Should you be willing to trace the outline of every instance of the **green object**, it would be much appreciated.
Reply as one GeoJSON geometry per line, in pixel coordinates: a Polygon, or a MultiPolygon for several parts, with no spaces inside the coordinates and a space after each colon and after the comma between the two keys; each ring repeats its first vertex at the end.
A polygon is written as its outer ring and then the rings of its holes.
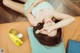
{"type": "Polygon", "coordinates": [[[17,33],[14,29],[10,29],[10,31],[8,33],[10,40],[17,46],[21,46],[23,43],[19,38],[17,35],[17,33]]]}

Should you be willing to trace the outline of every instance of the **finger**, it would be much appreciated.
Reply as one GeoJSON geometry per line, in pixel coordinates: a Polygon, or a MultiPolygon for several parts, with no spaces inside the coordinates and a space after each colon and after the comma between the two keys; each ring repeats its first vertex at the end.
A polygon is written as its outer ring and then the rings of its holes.
{"type": "Polygon", "coordinates": [[[39,30],[37,30],[36,33],[39,33],[43,31],[43,29],[39,30]]]}
{"type": "Polygon", "coordinates": [[[47,29],[43,28],[40,30],[40,32],[45,31],[47,31],[47,29]]]}
{"type": "Polygon", "coordinates": [[[41,29],[40,32],[41,32],[45,29],[41,29]]]}
{"type": "Polygon", "coordinates": [[[40,33],[40,30],[38,30],[37,29],[36,34],[40,33]]]}

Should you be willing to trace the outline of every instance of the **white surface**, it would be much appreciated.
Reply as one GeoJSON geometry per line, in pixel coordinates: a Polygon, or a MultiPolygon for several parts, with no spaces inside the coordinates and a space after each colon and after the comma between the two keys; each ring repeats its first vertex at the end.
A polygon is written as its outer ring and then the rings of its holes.
{"type": "Polygon", "coordinates": [[[24,37],[23,36],[23,34],[19,33],[17,36],[20,38],[24,37]]]}

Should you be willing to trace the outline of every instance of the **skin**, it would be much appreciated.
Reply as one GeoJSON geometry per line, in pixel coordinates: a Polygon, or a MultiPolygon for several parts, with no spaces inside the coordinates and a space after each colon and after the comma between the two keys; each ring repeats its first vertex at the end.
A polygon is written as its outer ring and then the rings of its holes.
{"type": "Polygon", "coordinates": [[[3,0],[3,4],[8,7],[18,12],[23,14],[24,12],[24,8],[23,4],[15,2],[11,0],[3,0]]]}
{"type": "MultiPolygon", "coordinates": [[[[59,13],[53,10],[42,9],[42,10],[37,13],[35,17],[30,13],[27,14],[27,17],[32,25],[33,26],[37,26],[38,23],[43,22],[44,19],[44,25],[45,27],[42,27],[44,28],[40,30],[40,32],[46,34],[49,35],[56,34],[56,31],[55,33],[51,33],[54,32],[55,28],[57,31],[57,29],[65,26],[71,23],[75,20],[73,16],[72,18],[72,16],[61,13],[59,13]],[[53,17],[57,19],[58,20],[62,20],[57,23],[47,27],[48,26],[45,26],[46,25],[48,25],[47,20],[49,20],[49,19],[52,21],[54,20],[52,20],[50,19],[53,17]],[[46,32],[44,33],[44,30],[46,30],[46,32]],[[37,22],[36,19],[36,18],[38,18],[37,22]],[[31,20],[32,20],[32,21],[31,22],[31,20]]],[[[53,22],[50,23],[52,24],[53,22]]],[[[54,36],[55,35],[53,35],[53,36],[54,36]]]]}
{"type": "MultiPolygon", "coordinates": [[[[28,28],[29,24],[27,25],[28,22],[27,23],[20,23],[19,21],[18,23],[2,24],[2,25],[0,25],[0,27],[2,29],[0,34],[3,36],[4,35],[4,36],[7,35],[6,33],[3,32],[7,32],[8,29],[13,28],[19,31],[19,32],[25,33],[24,35],[27,35],[27,37],[25,36],[25,39],[27,39],[28,41],[26,41],[26,43],[24,44],[26,46],[27,45],[27,47],[25,47],[26,50],[25,50],[27,53],[30,53],[31,49],[29,40],[28,35],[26,34],[26,25],[28,28]],[[25,26],[25,27],[18,27],[18,26],[25,26]],[[23,30],[22,28],[24,28],[23,30]],[[8,26],[10,26],[8,27],[8,26]],[[14,27],[14,26],[16,26],[14,27]]],[[[17,3],[12,1],[12,0],[3,0],[3,3],[6,6],[20,13],[22,13],[22,15],[24,10],[23,9],[24,4],[17,3]],[[14,6],[14,5],[16,5],[14,6]],[[18,6],[18,5],[20,5],[18,6]],[[19,7],[17,8],[17,7],[19,7]]],[[[64,21],[61,21],[61,22],[64,22],[64,23],[61,24],[65,24],[65,20],[66,22],[71,21],[71,22],[75,20],[72,16],[66,15],[67,14],[57,13],[57,12],[52,13],[54,14],[55,18],[59,19],[59,20],[64,20],[64,21]],[[57,13],[57,14],[56,13],[57,13]],[[63,19],[62,18],[63,18],[63,19]]],[[[67,36],[67,38],[66,38],[66,34],[64,33],[65,34],[63,40],[65,44],[64,44],[65,45],[65,49],[67,45],[68,39],[77,40],[75,39],[77,36],[74,37],[73,35],[73,38],[69,38],[69,36],[67,36]]],[[[60,22],[54,25],[54,29],[60,28],[59,27],[61,27],[60,22]]],[[[32,13],[30,11],[32,11],[29,9],[26,14],[28,13],[32,13]]],[[[48,30],[50,29],[51,30],[52,28],[50,28],[50,27],[46,28],[48,30]]],[[[77,24],[77,23],[73,23],[72,25],[75,26],[75,25],[73,25],[73,24],[77,24]]],[[[47,15],[45,14],[45,16],[42,17],[45,17],[47,15]]],[[[77,22],[78,20],[80,20],[80,19],[77,19],[77,21],[76,22],[77,22]]],[[[35,24],[31,24],[35,26],[35,24]]],[[[70,30],[70,31],[74,31],[74,30],[70,30]]],[[[7,42],[11,42],[9,40],[7,42]]],[[[28,15],[31,15],[31,14],[28,14],[28,15]]],[[[30,17],[26,15],[27,17],[30,17]]],[[[43,31],[45,28],[43,28],[43,31]]],[[[14,45],[13,45],[13,48],[14,48],[14,45]]],[[[24,51],[23,48],[21,50],[23,50],[24,51]]],[[[6,36],[5,38],[8,37],[6,36]]],[[[37,23],[36,21],[35,23],[37,23]]],[[[68,26],[69,28],[70,26],[68,26]]],[[[44,13],[45,13],[45,10],[44,13]]],[[[11,44],[11,43],[8,43],[11,44]]],[[[68,24],[70,24],[68,23],[68,24]]],[[[48,13],[48,12],[47,12],[48,13]]],[[[80,17],[79,17],[80,18],[80,17]]],[[[32,18],[31,18],[32,19],[32,18]]],[[[67,25],[67,24],[66,24],[67,25]]],[[[63,26],[63,25],[62,25],[63,26]]],[[[67,31],[66,31],[67,32],[67,31]]],[[[8,39],[8,38],[7,38],[8,39]]],[[[24,39],[24,38],[23,38],[24,39]]],[[[9,45],[10,46],[10,45],[9,45]]],[[[18,48],[19,49],[19,48],[18,48]]],[[[15,50],[16,50],[16,49],[15,50]]]]}
{"type": "MultiPolygon", "coordinates": [[[[32,4],[28,10],[27,9],[26,16],[32,26],[38,26],[36,25],[44,20],[45,24],[44,25],[44,26],[49,24],[45,23],[47,22],[46,20],[50,18],[51,19],[53,17],[58,20],[62,20],[54,25],[46,27],[43,27],[43,29],[41,29],[41,31],[43,34],[42,30],[43,32],[46,28],[46,31],[47,29],[46,34],[49,34],[56,29],[63,27],[71,23],[75,20],[73,16],[72,18],[72,16],[61,13],[57,12],[54,10],[41,9],[40,11],[36,13],[36,16],[33,16],[31,12],[35,5],[37,5],[39,3],[45,1],[43,0],[36,0],[33,4],[33,6],[32,4]],[[39,18],[37,21],[36,18],[39,18]]],[[[24,6],[23,8],[24,4],[17,3],[11,0],[3,0],[3,4],[12,9],[23,14],[24,14],[24,8],[23,10],[24,6]],[[15,5],[15,6],[14,7],[14,5],[15,5]]],[[[23,0],[21,0],[19,1],[26,2],[26,0],[21,1],[23,0]]],[[[52,21],[52,23],[53,23],[53,22],[52,21]]],[[[56,33],[55,32],[55,34],[56,34],[56,33]]]]}
{"type": "MultiPolygon", "coordinates": [[[[13,53],[18,53],[18,52],[16,52],[16,51],[20,50],[21,53],[24,51],[25,51],[24,53],[30,53],[31,51],[30,41],[29,41],[28,33],[27,32],[26,29],[28,27],[31,25],[28,22],[14,22],[14,23],[6,23],[6,24],[0,24],[0,47],[5,49],[6,53],[9,53],[6,51],[7,50],[5,47],[7,47],[8,46],[8,48],[10,51],[9,52],[12,52],[11,50],[13,48],[13,53]],[[24,44],[21,47],[17,47],[11,42],[11,40],[8,38],[8,34],[7,33],[9,29],[14,29],[17,30],[17,32],[19,32],[23,34],[22,40],[23,40],[24,44]],[[19,27],[19,26],[21,26],[19,27]],[[5,42],[5,41],[7,41],[5,42]],[[22,29],[23,28],[23,29],[22,29]],[[5,39],[5,40],[4,40],[5,39]],[[7,43],[8,43],[8,44],[7,43]],[[7,45],[6,45],[7,44],[7,45]],[[15,51],[14,50],[15,50],[15,51]],[[21,51],[22,51],[22,52],[21,51]]],[[[62,31],[63,33],[62,32],[63,42],[64,42],[65,50],[69,39],[71,39],[71,40],[80,41],[80,32],[79,32],[80,30],[79,29],[80,27],[79,26],[80,26],[80,23],[79,22],[80,22],[80,17],[75,17],[76,20],[75,20],[75,22],[73,22],[73,23],[67,26],[62,28],[62,31]],[[79,27],[77,28],[77,26],[79,27]],[[76,30],[76,28],[78,29],[76,30]],[[73,37],[71,37],[73,35],[73,37]],[[74,32],[76,32],[74,33],[74,32]]]]}
{"type": "Polygon", "coordinates": [[[49,29],[46,28],[46,27],[50,28],[48,27],[52,27],[51,26],[56,24],[54,21],[48,19],[48,20],[47,19],[44,25],[44,26],[42,27],[47,29],[41,29],[39,33],[47,34],[48,36],[52,37],[56,35],[57,33],[57,29],[50,32],[49,33],[49,29]],[[49,20],[49,22],[47,21],[49,20]]]}
{"type": "MultiPolygon", "coordinates": [[[[18,3],[11,0],[3,0],[3,4],[8,7],[18,12],[23,14],[24,16],[24,4],[18,3]]],[[[33,6],[32,4],[30,8],[32,9],[33,7],[34,6],[38,3],[44,0],[35,0],[35,3],[34,1],[33,6]]],[[[27,2],[27,0],[19,0],[23,2],[27,2]]],[[[27,10],[30,11],[30,10],[31,9],[27,10]]]]}

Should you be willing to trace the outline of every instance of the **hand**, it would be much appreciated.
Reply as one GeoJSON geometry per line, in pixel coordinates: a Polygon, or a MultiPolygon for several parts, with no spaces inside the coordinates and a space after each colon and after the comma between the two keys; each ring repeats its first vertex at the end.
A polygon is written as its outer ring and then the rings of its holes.
{"type": "Polygon", "coordinates": [[[44,30],[46,34],[48,34],[53,31],[57,29],[53,29],[53,27],[51,26],[47,27],[45,27],[40,30],[40,32],[44,32],[44,30]]]}
{"type": "Polygon", "coordinates": [[[40,33],[47,34],[48,32],[48,30],[44,28],[40,29],[42,30],[36,30],[36,34],[40,33]]]}

